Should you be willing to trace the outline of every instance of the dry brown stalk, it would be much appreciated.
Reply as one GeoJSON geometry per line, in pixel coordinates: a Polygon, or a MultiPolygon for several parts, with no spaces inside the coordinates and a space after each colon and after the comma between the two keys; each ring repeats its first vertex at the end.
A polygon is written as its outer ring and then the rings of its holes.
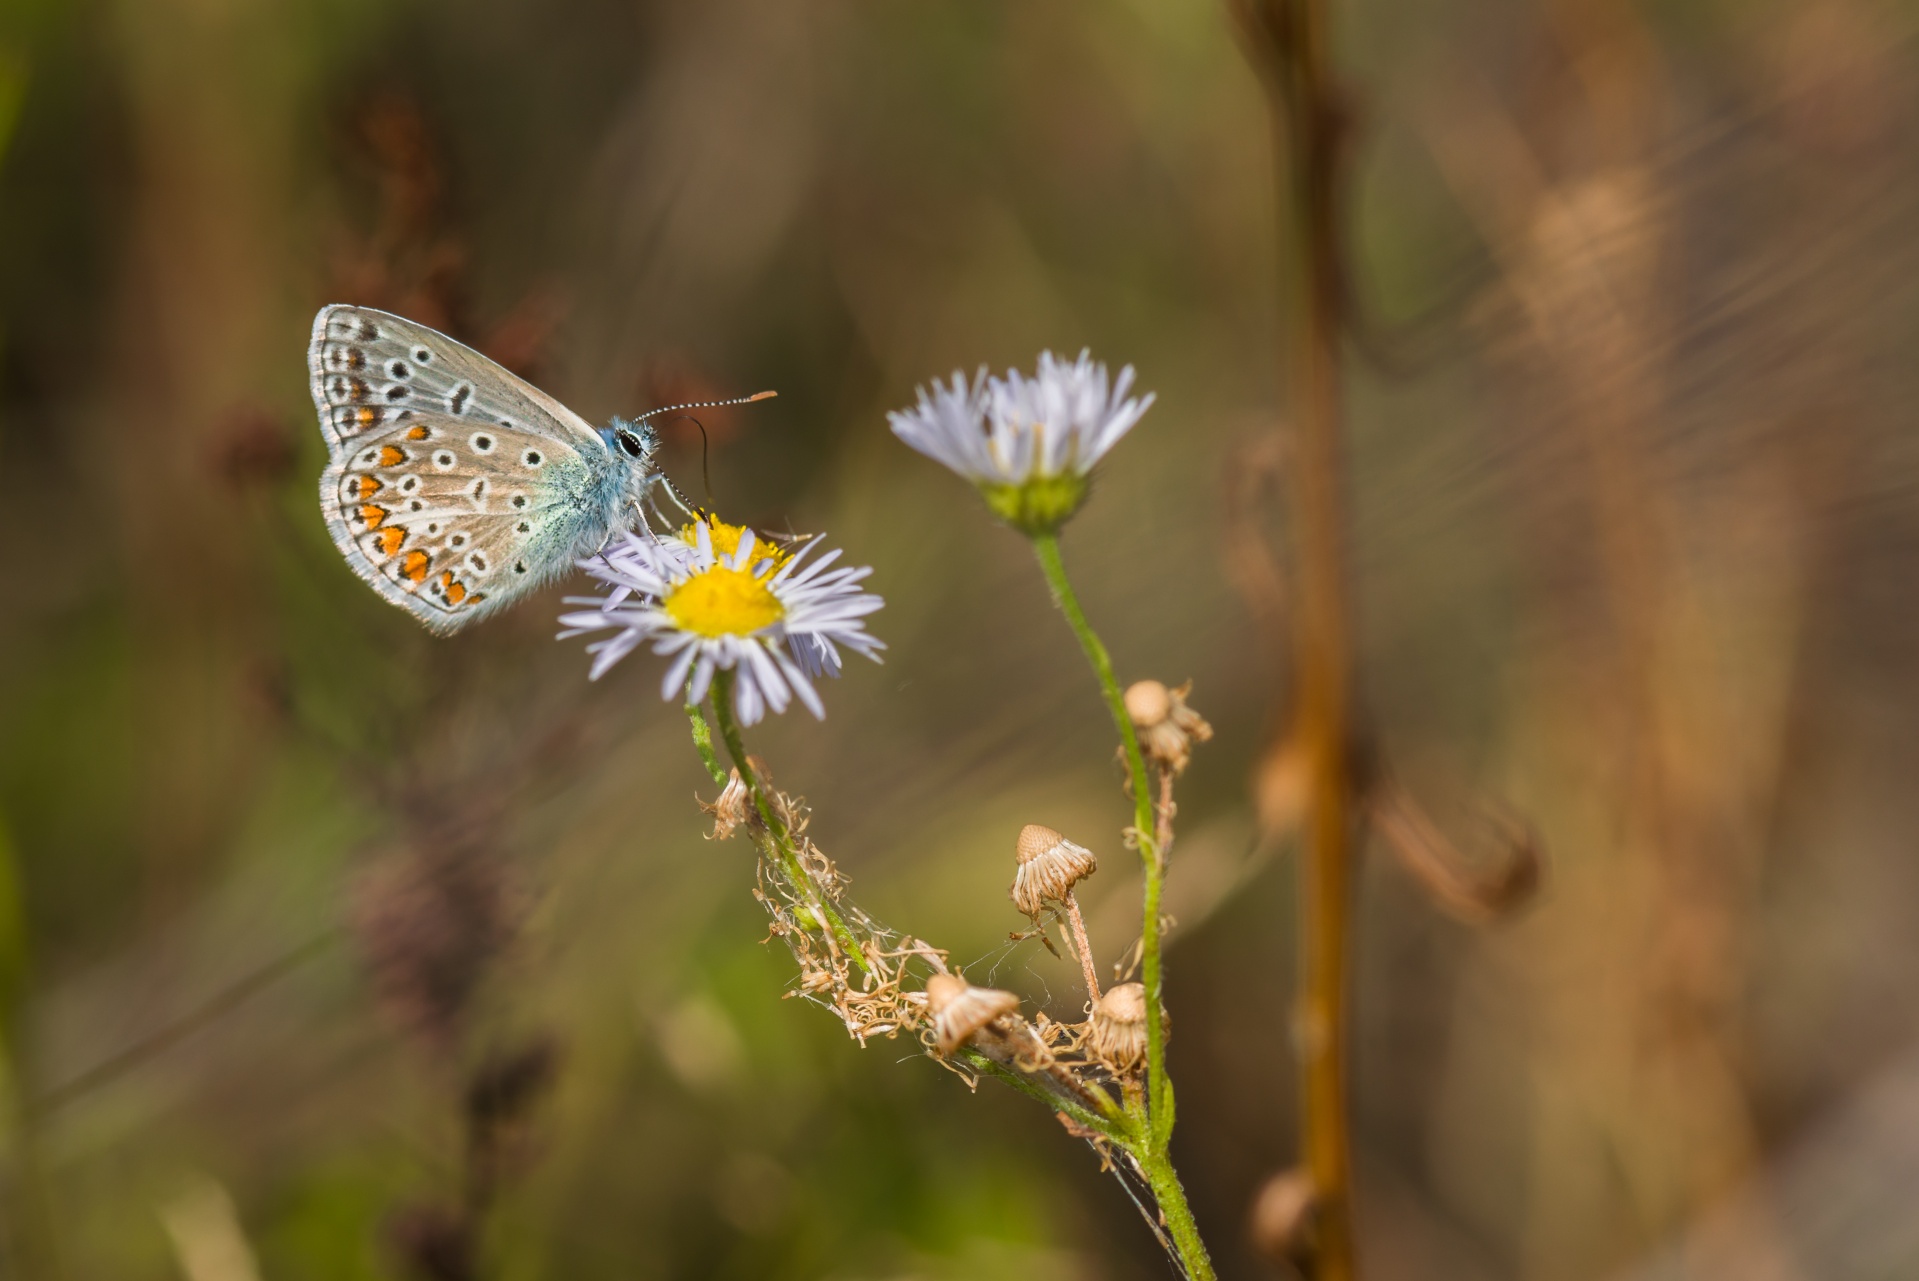
{"type": "Polygon", "coordinates": [[[1353,838],[1357,820],[1353,774],[1352,643],[1347,595],[1340,350],[1344,286],[1337,218],[1348,111],[1331,74],[1327,0],[1239,0],[1236,6],[1252,62],[1268,93],[1280,185],[1282,259],[1298,286],[1288,288],[1290,350],[1284,354],[1292,386],[1290,468],[1296,594],[1288,680],[1296,703],[1290,733],[1305,762],[1307,804],[1301,874],[1300,985],[1295,1010],[1304,1166],[1319,1196],[1319,1220],[1311,1271],[1316,1281],[1348,1281],[1356,1275],[1348,1123],[1348,946],[1353,838]]]}

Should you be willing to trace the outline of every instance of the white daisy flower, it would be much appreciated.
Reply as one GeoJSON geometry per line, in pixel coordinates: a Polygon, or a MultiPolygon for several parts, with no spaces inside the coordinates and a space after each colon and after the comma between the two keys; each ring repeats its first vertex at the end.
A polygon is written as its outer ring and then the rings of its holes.
{"type": "Polygon", "coordinates": [[[794,551],[760,539],[751,530],[703,519],[675,538],[627,533],[620,544],[580,565],[611,589],[604,597],[574,598],[569,603],[591,607],[562,615],[563,637],[611,630],[614,634],[589,645],[594,680],[643,643],[651,642],[654,654],[672,659],[661,685],[663,699],[704,699],[716,669],[736,671],[736,712],[741,724],[756,724],[768,710],[782,713],[794,696],[819,718],[825,713],[811,678],[840,673],[840,646],[878,661],[883,644],[864,630],[864,618],[882,607],[883,599],[860,588],[871,568],[836,566],[838,548],[809,559],[817,540],[794,551]]]}
{"type": "Polygon", "coordinates": [[[1107,368],[1084,352],[1070,365],[1045,351],[1032,378],[1010,370],[1004,380],[979,374],[970,385],[956,372],[949,387],[935,380],[931,394],[921,387],[915,408],[889,413],[891,429],[902,441],[977,485],[995,514],[1029,534],[1053,532],[1085,501],[1091,469],[1141,418],[1155,397],[1127,398],[1135,373],[1129,365],[1110,383],[1107,368]]]}

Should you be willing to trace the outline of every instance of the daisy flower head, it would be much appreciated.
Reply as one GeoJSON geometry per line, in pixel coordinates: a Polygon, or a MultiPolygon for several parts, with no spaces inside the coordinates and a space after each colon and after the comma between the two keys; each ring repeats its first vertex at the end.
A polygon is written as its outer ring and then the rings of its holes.
{"type": "Polygon", "coordinates": [[[864,619],[882,607],[882,598],[861,589],[871,568],[836,565],[838,548],[813,556],[817,538],[793,550],[757,536],[754,531],[704,517],[676,534],[633,533],[580,566],[609,589],[604,596],[570,599],[578,608],[561,616],[562,637],[611,632],[588,645],[594,680],[644,643],[669,661],[661,686],[662,699],[704,699],[716,671],[734,671],[736,711],[741,724],[755,724],[768,712],[781,713],[795,697],[819,718],[825,712],[812,678],[840,673],[842,647],[878,661],[883,644],[865,630],[864,619]]]}
{"type": "Polygon", "coordinates": [[[1126,365],[1114,379],[1084,351],[1070,364],[1045,351],[1031,377],[1009,370],[1004,380],[981,372],[970,384],[957,372],[948,386],[935,380],[931,393],[921,387],[915,407],[888,414],[892,431],[905,443],[974,483],[997,516],[1029,535],[1053,533],[1084,504],[1093,467],[1137,423],[1155,399],[1152,394],[1129,399],[1135,371],[1126,365]]]}

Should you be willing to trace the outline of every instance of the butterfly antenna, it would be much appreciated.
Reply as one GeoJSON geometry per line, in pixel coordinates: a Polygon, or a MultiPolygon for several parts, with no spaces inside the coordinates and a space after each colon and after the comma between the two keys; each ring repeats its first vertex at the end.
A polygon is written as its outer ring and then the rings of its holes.
{"type": "Polygon", "coordinates": [[[710,442],[706,430],[700,420],[689,414],[683,414],[668,420],[669,424],[680,421],[691,421],[699,431],[702,437],[702,475],[705,494],[709,503],[713,502],[714,496],[710,478],[709,463],[709,448],[710,442]]]}
{"type": "Polygon", "coordinates": [[[669,477],[662,473],[657,477],[678,504],[690,515],[697,517],[703,517],[706,513],[694,505],[674,483],[669,477]]]}
{"type": "Polygon", "coordinates": [[[772,390],[767,390],[749,396],[725,400],[704,402],[691,402],[661,407],[640,416],[632,421],[641,422],[661,414],[690,409],[736,406],[760,401],[776,397],[778,393],[772,390]]]}
{"type": "MultiPolygon", "coordinates": [[[[639,416],[634,422],[639,423],[662,414],[691,409],[726,407],[753,403],[776,397],[778,393],[773,390],[766,390],[748,396],[717,401],[691,402],[661,407],[639,416]]],[[[683,415],[698,427],[702,436],[702,471],[703,483],[708,500],[713,498],[708,458],[710,442],[703,424],[691,415],[683,415]]],[[[706,513],[690,501],[671,480],[662,474],[660,478],[676,501],[690,514],[702,516],[706,513]]]]}

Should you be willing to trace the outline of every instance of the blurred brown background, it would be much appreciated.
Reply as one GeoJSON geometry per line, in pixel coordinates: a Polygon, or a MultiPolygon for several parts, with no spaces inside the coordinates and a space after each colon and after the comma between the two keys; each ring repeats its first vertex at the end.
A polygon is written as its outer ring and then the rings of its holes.
{"type": "MultiPolygon", "coordinates": [[[[306,396],[303,352],[314,308],[338,300],[398,310],[479,345],[592,418],[773,385],[780,400],[707,418],[720,508],[769,526],[827,530],[875,574],[889,659],[832,687],[824,725],[792,713],[755,738],[871,911],[1072,1017],[1072,964],[1006,942],[1012,834],[1044,821],[1102,853],[1094,940],[1112,960],[1136,930],[1109,726],[1019,539],[990,525],[965,487],[892,440],[883,417],[929,377],[1088,346],[1160,396],[1065,539],[1068,559],[1125,678],[1186,679],[1220,731],[1183,784],[1170,976],[1181,1168],[1227,1275],[1267,1276],[1244,1231],[1252,1191],[1292,1152],[1290,840],[1260,827],[1251,780],[1283,695],[1266,609],[1235,593],[1237,540],[1282,527],[1267,478],[1280,397],[1271,154],[1258,91],[1216,6],[1178,1],[3,0],[0,11],[0,1274],[30,1278],[1146,1278],[1166,1275],[1148,1233],[1085,1149],[1020,1098],[962,1087],[904,1046],[853,1047],[820,1012],[778,998],[790,967],[762,938],[745,844],[706,844],[692,795],[711,790],[644,658],[589,688],[579,643],[552,643],[562,589],[452,641],[435,641],[353,579],[326,540],[312,490],[324,453],[306,396]]],[[[1542,898],[1518,918],[1476,930],[1443,918],[1388,857],[1368,860],[1360,928],[1358,1151],[1362,1248],[1373,1278],[1919,1277],[1919,788],[1919,486],[1914,5],[1886,0],[1489,1],[1408,5],[1337,4],[1360,141],[1347,203],[1362,320],[1351,340],[1353,548],[1367,710],[1399,774],[1469,850],[1484,803],[1516,806],[1551,850],[1542,898]]],[[[666,467],[693,490],[700,449],[684,423],[670,430],[666,467]]]]}

